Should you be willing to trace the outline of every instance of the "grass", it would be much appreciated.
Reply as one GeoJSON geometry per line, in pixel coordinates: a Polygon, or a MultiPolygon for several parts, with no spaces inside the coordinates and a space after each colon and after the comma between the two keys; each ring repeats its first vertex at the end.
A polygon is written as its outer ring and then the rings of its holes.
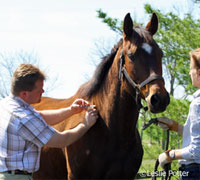
{"type": "MultiPolygon", "coordinates": [[[[140,179],[147,180],[151,179],[151,175],[155,174],[154,169],[155,164],[157,157],[158,159],[159,154],[163,152],[162,148],[158,145],[154,144],[151,144],[147,142],[143,142],[144,155],[143,158],[142,164],[138,172],[141,176],[140,176],[135,179],[140,179]],[[150,176],[149,177],[145,178],[146,175],[150,176]],[[142,175],[143,176],[145,177],[141,177],[142,175]]],[[[171,169],[174,170],[178,170],[178,161],[173,161],[173,163],[171,165],[171,169]]],[[[178,172],[173,172],[174,176],[171,177],[171,180],[177,180],[179,179],[178,172]]],[[[159,165],[158,171],[162,171],[163,170],[159,165]]],[[[163,175],[164,172],[161,172],[157,175],[163,175]]],[[[162,177],[157,177],[157,180],[160,180],[161,178],[162,177]]],[[[171,172],[172,174],[172,171],[171,172]]]]}

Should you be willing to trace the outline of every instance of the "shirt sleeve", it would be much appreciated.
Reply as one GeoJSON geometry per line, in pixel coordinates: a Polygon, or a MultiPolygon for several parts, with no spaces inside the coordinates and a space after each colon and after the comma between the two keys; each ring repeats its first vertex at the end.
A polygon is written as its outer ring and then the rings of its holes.
{"type": "Polygon", "coordinates": [[[54,129],[45,122],[42,117],[37,116],[33,113],[21,119],[20,120],[20,124],[18,128],[18,133],[22,138],[35,144],[36,146],[41,147],[47,143],[53,135],[55,133],[55,129],[54,129]]]}
{"type": "Polygon", "coordinates": [[[191,141],[190,145],[182,149],[182,157],[185,159],[200,159],[200,104],[193,104],[190,109],[190,115],[189,113],[190,123],[190,129],[189,129],[191,136],[191,141]]]}

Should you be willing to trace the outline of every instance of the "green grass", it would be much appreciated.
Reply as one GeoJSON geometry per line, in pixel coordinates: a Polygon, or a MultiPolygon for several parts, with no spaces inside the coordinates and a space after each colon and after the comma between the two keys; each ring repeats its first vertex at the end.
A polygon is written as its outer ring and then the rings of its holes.
{"type": "MultiPolygon", "coordinates": [[[[162,148],[158,145],[155,144],[151,145],[151,144],[147,142],[143,142],[144,155],[143,158],[142,164],[140,168],[138,173],[145,176],[145,174],[150,175],[154,174],[154,168],[157,157],[158,159],[159,154],[163,152],[162,148]]],[[[173,161],[173,163],[171,165],[171,169],[174,170],[178,170],[178,161],[173,161]]],[[[179,177],[176,172],[175,174],[174,172],[175,176],[171,177],[171,180],[178,180],[179,178],[179,177]]],[[[145,178],[139,177],[141,178],[136,178],[139,179],[148,180],[152,178],[148,177],[150,178],[145,178]]],[[[158,171],[162,171],[163,170],[159,165],[158,170],[158,171]]],[[[161,178],[162,177],[157,177],[157,180],[160,180],[161,178]]]]}

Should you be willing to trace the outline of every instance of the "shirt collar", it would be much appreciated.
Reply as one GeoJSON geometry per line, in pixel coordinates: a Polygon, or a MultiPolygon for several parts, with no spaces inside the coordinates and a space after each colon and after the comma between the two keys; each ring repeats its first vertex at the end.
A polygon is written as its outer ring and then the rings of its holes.
{"type": "Polygon", "coordinates": [[[200,97],[200,89],[198,89],[193,95],[194,98],[200,97]]]}
{"type": "Polygon", "coordinates": [[[12,94],[10,94],[9,97],[17,102],[20,106],[24,106],[26,108],[30,108],[31,110],[34,109],[32,106],[19,97],[12,94]]]}

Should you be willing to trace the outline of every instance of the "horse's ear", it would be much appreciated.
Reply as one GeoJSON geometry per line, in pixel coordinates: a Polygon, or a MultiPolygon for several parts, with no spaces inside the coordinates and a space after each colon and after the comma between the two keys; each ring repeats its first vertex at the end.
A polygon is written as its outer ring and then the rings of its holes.
{"type": "Polygon", "coordinates": [[[124,21],[123,30],[126,36],[127,37],[131,37],[133,30],[133,22],[131,18],[130,13],[129,13],[125,16],[124,21]]]}
{"type": "Polygon", "coordinates": [[[154,13],[153,12],[151,19],[148,23],[146,27],[146,31],[147,30],[151,33],[152,37],[157,31],[158,27],[158,19],[156,14],[154,13]]]}

